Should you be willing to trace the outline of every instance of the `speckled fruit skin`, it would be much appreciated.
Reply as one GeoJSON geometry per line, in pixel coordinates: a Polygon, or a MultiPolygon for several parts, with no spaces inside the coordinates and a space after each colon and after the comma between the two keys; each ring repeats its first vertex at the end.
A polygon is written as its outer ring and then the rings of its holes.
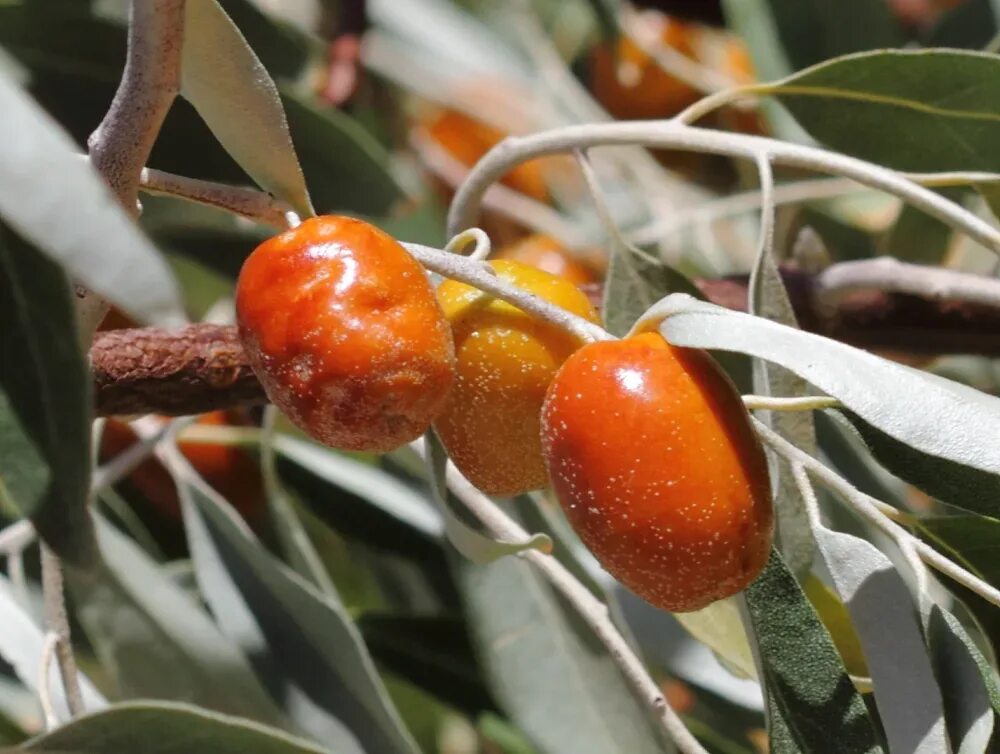
{"type": "Polygon", "coordinates": [[[502,248],[497,253],[497,258],[520,262],[560,277],[578,286],[596,282],[599,278],[597,272],[569,253],[556,239],[544,234],[533,234],[502,248]]]}
{"type": "MultiPolygon", "coordinates": [[[[582,344],[573,336],[473,287],[449,280],[438,288],[438,296],[453,330],[457,361],[457,379],[449,401],[434,425],[457,468],[482,491],[495,495],[513,495],[548,485],[540,441],[540,412],[548,385],[559,366],[582,344]]],[[[500,278],[591,321],[598,322],[597,313],[587,299],[571,282],[526,265],[506,260],[495,260],[490,263],[500,278]]]]}
{"type": "Polygon", "coordinates": [[[553,488],[572,526],[608,572],[653,605],[674,612],[693,611],[745,589],[767,562],[772,536],[773,516],[766,460],[738,394],[724,374],[704,352],[671,346],[658,333],[645,333],[622,340],[592,343],[577,351],[559,370],[547,394],[542,415],[542,444],[553,488]]]}
{"type": "Polygon", "coordinates": [[[454,379],[454,355],[450,329],[422,267],[390,236],[363,221],[337,216],[315,217],[261,244],[244,263],[237,286],[236,309],[240,335],[252,365],[272,402],[309,435],[325,444],[345,450],[386,452],[420,436],[444,405],[454,379]]]}

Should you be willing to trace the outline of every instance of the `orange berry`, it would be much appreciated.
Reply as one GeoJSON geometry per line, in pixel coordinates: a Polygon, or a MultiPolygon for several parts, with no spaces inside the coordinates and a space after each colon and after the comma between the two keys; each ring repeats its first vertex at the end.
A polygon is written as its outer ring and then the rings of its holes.
{"type": "MultiPolygon", "coordinates": [[[[447,280],[438,290],[438,295],[453,330],[457,362],[457,379],[450,398],[434,425],[456,466],[482,491],[496,495],[512,495],[547,485],[547,477],[540,444],[540,412],[545,393],[556,370],[580,345],[578,340],[560,328],[525,313],[510,304],[463,283],[447,280]]],[[[500,260],[490,262],[499,278],[595,323],[598,315],[584,294],[570,282],[519,262],[500,260]]]]}
{"type": "Polygon", "coordinates": [[[599,279],[596,271],[569,253],[556,239],[544,234],[533,234],[519,241],[501,248],[497,253],[497,258],[519,262],[560,277],[578,286],[593,283],[599,279]]]}
{"type": "Polygon", "coordinates": [[[705,352],[671,346],[658,333],[647,333],[621,340],[588,344],[570,357],[553,380],[542,411],[542,444],[553,488],[572,526],[610,574],[655,606],[674,612],[693,611],[742,590],[757,576],[769,557],[773,520],[766,459],[741,400],[726,376],[705,352]]]}
{"type": "MultiPolygon", "coordinates": [[[[453,110],[444,110],[424,125],[433,140],[465,167],[472,167],[494,146],[504,139],[506,134],[486,124],[453,110]]],[[[549,191],[539,162],[531,161],[519,165],[511,170],[501,179],[501,183],[510,188],[542,202],[548,202],[549,191]]]]}
{"type": "Polygon", "coordinates": [[[346,450],[386,452],[420,436],[443,406],[454,378],[454,356],[450,330],[423,268],[396,240],[368,223],[347,217],[326,216],[314,218],[261,244],[245,261],[237,284],[236,307],[240,335],[251,364],[272,402],[309,435],[328,445],[346,450]]]}
{"type": "MultiPolygon", "coordinates": [[[[665,71],[628,37],[619,36],[613,50],[608,43],[602,43],[593,50],[591,61],[591,87],[595,97],[610,114],[619,119],[648,119],[669,117],[675,115],[700,98],[699,91],[665,71]]],[[[660,38],[663,43],[689,57],[694,57],[691,36],[697,27],[657,13],[650,12],[643,15],[649,23],[658,25],[660,38]]]]}

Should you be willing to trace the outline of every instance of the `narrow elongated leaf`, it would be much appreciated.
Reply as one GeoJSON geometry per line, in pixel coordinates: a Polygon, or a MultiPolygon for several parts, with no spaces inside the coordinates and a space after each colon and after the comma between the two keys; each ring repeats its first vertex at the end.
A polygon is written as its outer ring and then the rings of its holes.
{"type": "MultiPolygon", "coordinates": [[[[28,741],[21,749],[26,751],[83,754],[209,754],[317,754],[341,754],[334,749],[322,748],[274,729],[244,719],[213,713],[190,705],[162,702],[137,702],[116,705],[102,712],[82,717],[49,733],[28,741]]],[[[242,689],[235,687],[233,693],[241,693],[242,689]]]]}
{"type": "Polygon", "coordinates": [[[239,30],[215,0],[201,0],[186,4],[185,28],[182,67],[182,93],[194,106],[225,149],[261,187],[287,202],[303,215],[314,214],[306,185],[290,135],[288,125],[276,85],[239,30]]]}
{"type": "MultiPolygon", "coordinates": [[[[896,364],[842,343],[677,295],[666,298],[644,318],[643,326],[658,322],[665,337],[677,345],[735,351],[759,357],[787,367],[827,394],[838,399],[850,411],[900,448],[906,448],[925,463],[935,461],[937,474],[947,470],[955,486],[945,490],[948,502],[988,515],[1000,512],[1000,421],[1000,399],[950,381],[896,364]]],[[[915,468],[889,468],[903,476],[916,476],[915,468]]]]}
{"type": "Polygon", "coordinates": [[[57,554],[79,564],[92,563],[95,553],[93,533],[86,507],[89,489],[90,457],[91,378],[79,348],[70,286],[63,270],[0,225],[0,424],[0,497],[6,497],[34,522],[36,529],[57,554]]]}
{"type": "Polygon", "coordinates": [[[961,50],[909,50],[862,53],[824,62],[781,81],[770,89],[811,135],[833,149],[897,169],[912,171],[977,171],[1000,172],[1000,152],[994,148],[1000,137],[1000,56],[961,50]]]}
{"type": "Polygon", "coordinates": [[[185,522],[200,587],[224,630],[254,658],[258,667],[281,681],[290,700],[292,717],[311,733],[339,743],[333,748],[346,752],[376,752],[415,754],[418,748],[393,707],[360,636],[341,604],[323,596],[312,586],[272,558],[252,536],[228,504],[189,470],[178,466],[185,522]]]}
{"type": "MultiPolygon", "coordinates": [[[[35,695],[39,693],[38,687],[45,635],[18,602],[8,581],[0,576],[0,625],[4,626],[0,634],[0,656],[14,671],[21,683],[35,695]]],[[[57,666],[53,662],[48,677],[49,689],[59,719],[66,720],[70,717],[57,666]]],[[[89,712],[105,708],[107,702],[86,676],[80,675],[80,685],[85,707],[89,712]]]]}
{"type": "Polygon", "coordinates": [[[286,721],[257,680],[243,654],[222,635],[207,615],[152,561],[135,544],[102,519],[97,519],[98,538],[104,565],[97,573],[67,572],[68,579],[77,607],[77,615],[102,662],[110,669],[123,696],[193,702],[207,708],[281,726],[286,721]]]}
{"type": "Polygon", "coordinates": [[[943,701],[922,634],[918,615],[909,591],[889,560],[872,545],[862,539],[824,529],[816,533],[818,546],[836,589],[847,606],[864,651],[873,685],[876,702],[890,750],[929,754],[947,750],[943,701]]]}
{"type": "Polygon", "coordinates": [[[183,318],[178,291],[165,262],[149,241],[140,233],[87,162],[81,158],[70,137],[4,73],[0,72],[0,205],[0,216],[22,235],[66,269],[73,278],[122,308],[141,322],[174,323],[183,318]]]}
{"type": "Polygon", "coordinates": [[[616,244],[612,251],[604,288],[602,311],[605,327],[613,334],[620,336],[628,332],[640,315],[654,303],[670,293],[681,292],[701,298],[700,292],[684,275],[654,258],[637,254],[631,248],[621,248],[616,244]]]}
{"type": "Polygon", "coordinates": [[[543,754],[645,754],[672,750],[659,741],[641,703],[634,697],[608,653],[574,611],[552,589],[530,564],[518,558],[506,558],[481,566],[457,562],[459,583],[470,615],[473,640],[498,703],[543,754]]]}
{"type": "Polygon", "coordinates": [[[794,578],[775,549],[762,575],[745,591],[746,603],[752,629],[757,639],[759,670],[769,697],[769,727],[773,752],[801,751],[811,753],[851,754],[855,752],[881,752],[864,702],[851,683],[831,638],[794,578]]]}
{"type": "Polygon", "coordinates": [[[916,523],[916,527],[919,532],[926,534],[926,538],[947,554],[960,562],[975,573],[995,586],[1000,586],[1000,520],[981,516],[959,515],[957,516],[944,516],[922,517],[916,523]]]}

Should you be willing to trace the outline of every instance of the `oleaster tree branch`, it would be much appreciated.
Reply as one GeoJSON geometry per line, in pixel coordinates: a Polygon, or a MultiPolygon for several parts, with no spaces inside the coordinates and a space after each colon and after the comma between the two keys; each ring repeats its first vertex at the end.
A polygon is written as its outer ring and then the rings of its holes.
{"type": "MultiPolygon", "coordinates": [[[[836,264],[814,275],[787,266],[781,272],[798,319],[805,329],[858,346],[914,356],[961,353],[1000,356],[1000,281],[951,272],[946,279],[951,298],[940,298],[934,275],[939,269],[894,263],[900,272],[892,280],[906,281],[905,291],[921,290],[912,283],[926,276],[925,294],[892,293],[893,282],[873,276],[866,289],[860,263],[853,262],[845,275],[836,264]],[[991,304],[963,300],[961,295],[973,291],[980,296],[992,291],[991,304]],[[842,283],[851,290],[837,290],[842,283]]],[[[91,350],[97,415],[144,414],[189,415],[217,409],[267,403],[266,396],[250,367],[234,327],[202,323],[171,332],[150,328],[98,333],[91,350]]],[[[747,310],[747,276],[695,281],[708,300],[731,309],[747,310]]],[[[598,285],[587,289],[595,303],[602,298],[598,285]]],[[[455,263],[469,260],[456,256],[455,263]]]]}

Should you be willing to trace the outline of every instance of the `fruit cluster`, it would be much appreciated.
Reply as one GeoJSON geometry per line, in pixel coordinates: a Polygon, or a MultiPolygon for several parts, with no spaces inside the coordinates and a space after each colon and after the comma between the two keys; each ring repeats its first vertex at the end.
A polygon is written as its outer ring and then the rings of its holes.
{"type": "MultiPolygon", "coordinates": [[[[259,246],[244,263],[237,287],[236,309],[240,333],[253,366],[272,401],[297,425],[320,442],[346,450],[382,452],[401,446],[434,427],[458,468],[481,490],[496,495],[514,495],[551,485],[573,527],[609,572],[653,604],[672,611],[693,610],[745,588],[768,558],[773,523],[765,458],[737,392],[705,353],[671,346],[656,332],[584,345],[567,332],[464,283],[447,280],[435,291],[423,268],[390,236],[362,221],[343,217],[313,218],[259,246]]],[[[595,323],[598,315],[586,296],[567,279],[508,258],[490,263],[499,279],[595,323]]]]}

